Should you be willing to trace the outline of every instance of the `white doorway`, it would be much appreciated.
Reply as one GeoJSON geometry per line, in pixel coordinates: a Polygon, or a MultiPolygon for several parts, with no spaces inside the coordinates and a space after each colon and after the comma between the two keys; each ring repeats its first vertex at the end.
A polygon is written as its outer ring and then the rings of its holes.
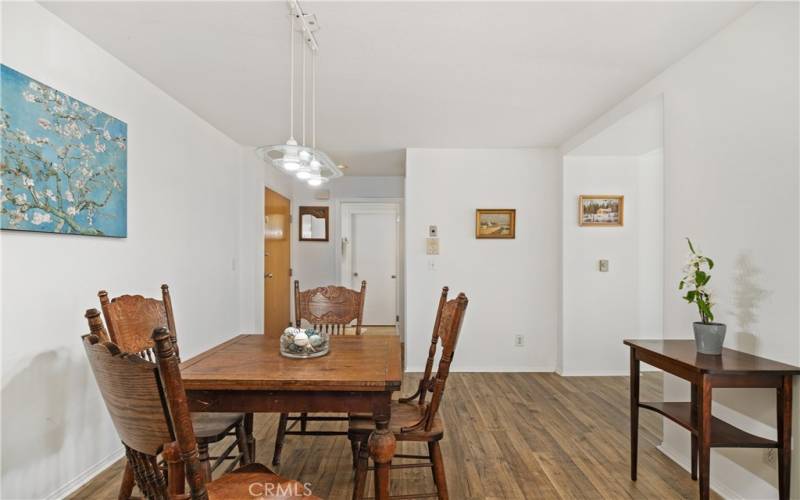
{"type": "Polygon", "coordinates": [[[367,281],[367,289],[363,325],[396,325],[399,321],[400,309],[399,305],[401,276],[399,261],[400,231],[400,212],[398,203],[343,203],[341,207],[341,249],[342,253],[341,279],[342,285],[355,289],[359,288],[362,280],[367,281]]]}

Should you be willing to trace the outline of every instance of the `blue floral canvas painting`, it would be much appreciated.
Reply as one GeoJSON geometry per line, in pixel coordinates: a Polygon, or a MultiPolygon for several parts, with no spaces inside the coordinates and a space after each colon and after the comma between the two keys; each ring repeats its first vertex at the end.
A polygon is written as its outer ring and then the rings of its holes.
{"type": "Polygon", "coordinates": [[[0,67],[0,229],[117,237],[127,237],[127,125],[121,121],[4,65],[0,67]]]}

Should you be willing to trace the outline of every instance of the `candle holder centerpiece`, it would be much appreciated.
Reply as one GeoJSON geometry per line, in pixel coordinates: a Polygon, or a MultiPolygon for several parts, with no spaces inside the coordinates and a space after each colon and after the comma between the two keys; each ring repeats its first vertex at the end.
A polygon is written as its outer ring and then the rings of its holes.
{"type": "Polygon", "coordinates": [[[291,358],[305,359],[306,358],[314,358],[326,355],[329,351],[330,347],[330,334],[326,332],[318,332],[313,329],[307,329],[288,327],[284,331],[280,338],[280,351],[282,355],[291,358]]]}

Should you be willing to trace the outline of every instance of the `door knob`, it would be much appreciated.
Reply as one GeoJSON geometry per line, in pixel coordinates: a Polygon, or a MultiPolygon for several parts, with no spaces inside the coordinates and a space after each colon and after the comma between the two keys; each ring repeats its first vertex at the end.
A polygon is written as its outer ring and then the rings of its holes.
{"type": "Polygon", "coordinates": [[[358,277],[358,273],[356,272],[354,272],[353,275],[354,277],[358,277]]]}
{"type": "Polygon", "coordinates": [[[392,280],[393,279],[396,279],[397,276],[395,275],[391,275],[392,280]]]}
{"type": "Polygon", "coordinates": [[[267,278],[271,278],[269,279],[273,278],[273,274],[271,273],[265,273],[265,275],[263,275],[267,278]]]}

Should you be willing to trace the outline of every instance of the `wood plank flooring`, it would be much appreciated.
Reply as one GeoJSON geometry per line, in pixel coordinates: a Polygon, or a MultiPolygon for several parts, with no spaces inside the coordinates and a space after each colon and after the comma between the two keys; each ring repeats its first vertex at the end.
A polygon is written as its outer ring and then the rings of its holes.
{"type": "MultiPolygon", "coordinates": [[[[639,478],[634,484],[629,478],[628,378],[624,377],[563,377],[548,373],[455,373],[450,376],[442,410],[447,433],[442,443],[450,496],[453,500],[502,499],[644,499],[697,498],[697,483],[691,480],[688,473],[655,449],[661,438],[661,418],[649,411],[641,411],[639,478]]],[[[282,475],[311,483],[315,494],[327,499],[350,499],[352,486],[351,453],[346,437],[310,437],[288,436],[283,452],[283,464],[277,469],[282,475]]],[[[71,497],[77,499],[115,499],[123,464],[121,460],[96,477],[71,497]]],[[[429,469],[392,470],[392,494],[414,494],[434,491],[429,469]]],[[[256,415],[257,460],[268,465],[272,457],[277,415],[256,415]]],[[[643,373],[641,390],[642,400],[661,400],[661,374],[643,373]]],[[[398,452],[419,453],[425,446],[415,443],[399,443],[398,452]]],[[[419,374],[407,374],[403,392],[414,392],[419,374]]]]}

